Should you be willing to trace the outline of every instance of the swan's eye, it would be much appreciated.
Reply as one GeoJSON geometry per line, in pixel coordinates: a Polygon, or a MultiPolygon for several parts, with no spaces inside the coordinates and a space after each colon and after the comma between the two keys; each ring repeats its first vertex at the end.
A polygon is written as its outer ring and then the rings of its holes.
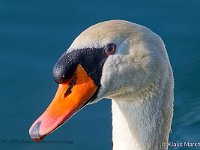
{"type": "Polygon", "coordinates": [[[104,51],[107,56],[112,55],[113,55],[116,49],[116,46],[113,42],[112,44],[108,44],[105,48],[104,51]]]}

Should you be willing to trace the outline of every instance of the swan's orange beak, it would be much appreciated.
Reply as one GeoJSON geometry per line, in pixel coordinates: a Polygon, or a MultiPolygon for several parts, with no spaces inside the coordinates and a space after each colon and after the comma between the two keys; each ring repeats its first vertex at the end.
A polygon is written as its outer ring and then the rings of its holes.
{"type": "Polygon", "coordinates": [[[46,110],[33,124],[29,130],[29,133],[31,137],[34,141],[39,141],[45,137],[45,136],[53,131],[61,125],[66,121],[81,108],[85,105],[92,96],[94,96],[97,91],[98,88],[91,79],[81,65],[78,65],[74,74],[71,78],[70,80],[63,84],[59,84],[59,86],[55,96],[53,100],[50,104],[46,110]]]}

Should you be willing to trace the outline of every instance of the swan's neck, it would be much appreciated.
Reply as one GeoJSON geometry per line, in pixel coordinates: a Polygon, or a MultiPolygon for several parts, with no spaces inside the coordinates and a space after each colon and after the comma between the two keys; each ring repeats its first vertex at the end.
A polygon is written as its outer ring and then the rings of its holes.
{"type": "Polygon", "coordinates": [[[162,107],[158,100],[153,100],[154,102],[152,103],[148,101],[139,102],[135,101],[117,100],[112,100],[112,113],[113,119],[112,117],[113,133],[113,150],[123,150],[121,149],[130,150],[165,150],[168,148],[161,145],[168,142],[168,136],[170,128],[171,123],[170,114],[165,114],[169,112],[163,112],[163,105],[162,107]],[[170,117],[166,117],[166,115],[169,116],[170,117]]]}

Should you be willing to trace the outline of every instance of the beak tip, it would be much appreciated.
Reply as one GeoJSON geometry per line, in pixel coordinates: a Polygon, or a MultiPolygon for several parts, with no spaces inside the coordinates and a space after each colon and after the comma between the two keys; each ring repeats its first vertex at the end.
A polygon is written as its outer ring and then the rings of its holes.
{"type": "Polygon", "coordinates": [[[31,139],[35,142],[40,142],[45,136],[46,135],[42,136],[36,136],[38,137],[34,136],[31,135],[31,139]]]}
{"type": "Polygon", "coordinates": [[[32,126],[29,130],[29,135],[30,135],[32,140],[36,142],[40,142],[45,136],[46,135],[40,135],[39,131],[41,122],[40,120],[39,122],[32,126]]]}

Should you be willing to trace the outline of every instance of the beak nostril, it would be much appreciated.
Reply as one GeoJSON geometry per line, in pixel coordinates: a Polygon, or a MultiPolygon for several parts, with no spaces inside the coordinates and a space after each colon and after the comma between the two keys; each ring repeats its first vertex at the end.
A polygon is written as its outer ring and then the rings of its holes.
{"type": "Polygon", "coordinates": [[[70,81],[69,86],[69,87],[66,91],[64,95],[64,97],[69,96],[67,95],[71,94],[72,91],[71,91],[73,87],[76,83],[76,81],[75,77],[70,81]]]}

